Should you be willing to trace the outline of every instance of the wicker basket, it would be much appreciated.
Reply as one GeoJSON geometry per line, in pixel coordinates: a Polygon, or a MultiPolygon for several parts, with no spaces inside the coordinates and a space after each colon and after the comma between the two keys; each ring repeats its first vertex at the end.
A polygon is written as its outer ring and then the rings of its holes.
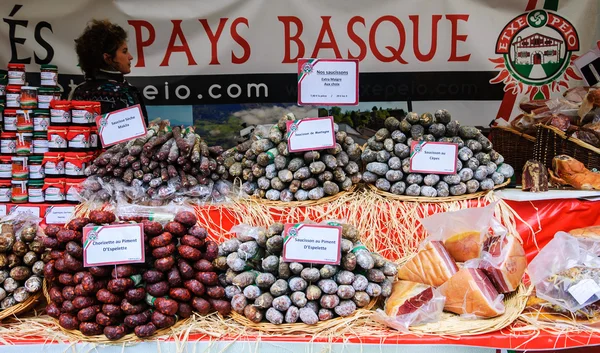
{"type": "MultiPolygon", "coordinates": [[[[118,340],[109,340],[105,335],[87,336],[83,335],[79,330],[69,330],[65,329],[58,324],[58,320],[54,320],[56,323],[56,329],[59,330],[73,341],[77,342],[81,341],[99,344],[119,344],[140,342],[148,340],[154,340],[160,337],[168,337],[177,332],[177,329],[189,324],[192,320],[188,318],[187,319],[179,320],[171,327],[157,330],[151,337],[145,338],[139,338],[134,333],[130,333],[118,340]]],[[[46,281],[44,278],[43,285],[43,294],[47,302],[51,302],[46,281]]]]}
{"type": "Polygon", "coordinates": [[[536,140],[536,138],[518,131],[509,127],[499,126],[495,126],[491,128],[489,136],[494,145],[494,149],[504,157],[504,161],[513,167],[515,172],[514,178],[517,184],[521,184],[522,174],[523,167],[527,161],[534,158],[534,147],[536,140]]]}
{"type": "Polygon", "coordinates": [[[345,317],[338,317],[328,320],[320,321],[313,325],[308,325],[303,323],[281,324],[272,324],[268,322],[264,322],[256,323],[248,319],[244,316],[234,311],[231,312],[231,318],[238,323],[246,327],[259,331],[271,333],[276,333],[284,335],[289,334],[317,334],[330,329],[335,329],[341,325],[346,325],[356,320],[369,317],[373,314],[372,308],[376,305],[378,301],[377,299],[373,299],[367,306],[357,309],[352,315],[345,317]]]}
{"type": "MultiPolygon", "coordinates": [[[[412,196],[402,195],[398,195],[383,191],[374,186],[376,185],[369,184],[368,186],[369,190],[387,199],[408,202],[435,203],[439,203],[457,201],[461,201],[475,199],[486,196],[491,190],[481,191],[474,193],[470,194],[466,194],[458,196],[438,197],[412,196]]],[[[496,185],[493,190],[495,190],[502,188],[510,184],[511,180],[510,178],[502,184],[496,185]]]]}
{"type": "Polygon", "coordinates": [[[541,125],[537,125],[537,137],[534,152],[534,157],[541,162],[548,168],[552,168],[552,161],[555,156],[560,155],[567,155],[581,162],[589,169],[600,169],[600,149],[573,137],[567,136],[564,132],[553,126],[541,125]]]}
{"type": "Polygon", "coordinates": [[[36,306],[43,293],[38,292],[28,298],[28,299],[21,303],[19,303],[4,310],[0,311],[0,320],[1,320],[24,313],[36,306]]]}

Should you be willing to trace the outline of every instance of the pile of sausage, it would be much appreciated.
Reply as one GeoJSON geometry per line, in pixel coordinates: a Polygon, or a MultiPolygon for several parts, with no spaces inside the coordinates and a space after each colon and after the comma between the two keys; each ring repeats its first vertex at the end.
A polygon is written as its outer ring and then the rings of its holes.
{"type": "Polygon", "coordinates": [[[77,330],[87,336],[104,334],[109,340],[117,340],[132,332],[140,338],[152,336],[157,330],[173,326],[179,318],[189,318],[194,310],[204,315],[214,310],[224,315],[230,312],[230,303],[226,300],[224,288],[219,285],[218,275],[214,272],[212,261],[218,256],[218,244],[206,238],[206,230],[199,226],[194,213],[187,211],[178,212],[173,221],[163,224],[148,220],[142,221],[145,237],[146,263],[114,266],[83,267],[82,230],[87,225],[119,224],[114,214],[108,211],[92,211],[87,218],[75,218],[63,228],[51,225],[46,228],[42,244],[51,249],[44,271],[48,286],[48,293],[51,301],[47,307],[47,313],[58,320],[64,329],[77,330]]]}

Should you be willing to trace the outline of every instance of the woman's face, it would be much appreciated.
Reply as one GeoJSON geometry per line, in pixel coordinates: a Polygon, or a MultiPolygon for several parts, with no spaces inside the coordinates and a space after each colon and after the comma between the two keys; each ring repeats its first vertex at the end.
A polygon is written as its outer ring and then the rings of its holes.
{"type": "Polygon", "coordinates": [[[127,42],[123,42],[119,47],[116,52],[114,58],[108,58],[109,64],[116,70],[123,74],[127,74],[131,72],[131,61],[133,58],[131,54],[129,53],[128,48],[127,42]]]}

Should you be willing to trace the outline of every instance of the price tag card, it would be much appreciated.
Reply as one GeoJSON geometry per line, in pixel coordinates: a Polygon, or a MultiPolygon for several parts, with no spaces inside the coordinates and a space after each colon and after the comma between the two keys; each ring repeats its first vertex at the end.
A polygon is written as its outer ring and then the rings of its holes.
{"type": "Polygon", "coordinates": [[[283,248],[283,260],[286,262],[294,262],[339,265],[341,257],[341,248],[342,228],[338,226],[332,226],[309,224],[286,224],[284,230],[285,237],[283,248]]]}
{"type": "Polygon", "coordinates": [[[587,278],[589,279],[584,279],[569,288],[568,291],[577,301],[581,305],[585,304],[592,296],[596,295],[600,295],[600,287],[593,279],[587,278]]]}
{"type": "Polygon", "coordinates": [[[413,173],[436,174],[457,174],[457,163],[458,145],[454,143],[431,142],[421,141],[413,141],[411,146],[410,165],[410,172],[413,173]]]}
{"type": "Polygon", "coordinates": [[[3,204],[1,204],[0,207],[0,217],[3,217],[7,215],[7,205],[3,204]]]}
{"type": "Polygon", "coordinates": [[[99,136],[103,147],[106,147],[137,138],[146,135],[147,130],[144,118],[139,104],[130,107],[119,110],[100,116],[96,117],[96,124],[98,128],[99,136]]]}
{"type": "Polygon", "coordinates": [[[40,217],[41,212],[40,207],[36,206],[23,206],[15,205],[10,208],[10,214],[28,214],[34,217],[40,217]]]}
{"type": "Polygon", "coordinates": [[[599,82],[600,82],[600,48],[596,47],[584,54],[579,57],[573,61],[574,64],[582,75],[588,86],[593,86],[599,82]]]}
{"type": "Polygon", "coordinates": [[[111,265],[138,263],[142,263],[145,261],[143,224],[123,224],[121,225],[95,226],[87,226],[83,228],[83,247],[84,267],[111,265]]]}
{"type": "Polygon", "coordinates": [[[299,152],[313,150],[319,150],[333,148],[336,146],[333,116],[318,118],[308,118],[300,120],[291,121],[287,121],[288,141],[288,152],[299,152]]]}
{"type": "Polygon", "coordinates": [[[323,105],[327,106],[350,105],[358,105],[359,100],[358,85],[359,72],[358,69],[358,60],[346,59],[298,59],[298,105],[323,105]]]}
{"type": "Polygon", "coordinates": [[[74,211],[75,207],[73,206],[49,206],[46,211],[45,218],[45,224],[55,224],[62,225],[66,224],[71,217],[74,211]]]}

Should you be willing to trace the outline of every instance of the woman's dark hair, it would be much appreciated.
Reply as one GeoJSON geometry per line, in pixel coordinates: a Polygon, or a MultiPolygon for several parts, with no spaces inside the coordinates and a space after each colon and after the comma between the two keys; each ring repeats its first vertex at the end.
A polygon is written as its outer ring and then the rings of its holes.
{"type": "Polygon", "coordinates": [[[92,20],[87,26],[81,36],[75,40],[75,49],[78,56],[79,65],[86,77],[94,78],[100,69],[106,69],[107,65],[102,54],[107,53],[114,57],[119,46],[127,40],[127,34],[123,28],[106,20],[92,20]]]}

